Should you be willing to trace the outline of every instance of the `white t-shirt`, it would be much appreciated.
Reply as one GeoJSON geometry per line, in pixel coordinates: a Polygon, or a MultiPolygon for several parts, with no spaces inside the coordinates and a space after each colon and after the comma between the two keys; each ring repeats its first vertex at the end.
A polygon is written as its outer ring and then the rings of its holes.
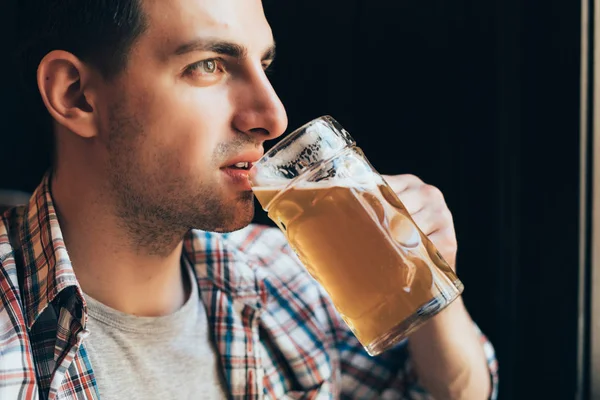
{"type": "Polygon", "coordinates": [[[192,289],[190,297],[180,309],[171,315],[159,317],[138,317],[119,312],[85,295],[89,316],[87,325],[90,335],[83,343],[88,354],[97,383],[101,400],[200,399],[227,399],[216,354],[210,339],[206,312],[198,292],[198,285],[190,266],[185,265],[190,277],[192,289]]]}

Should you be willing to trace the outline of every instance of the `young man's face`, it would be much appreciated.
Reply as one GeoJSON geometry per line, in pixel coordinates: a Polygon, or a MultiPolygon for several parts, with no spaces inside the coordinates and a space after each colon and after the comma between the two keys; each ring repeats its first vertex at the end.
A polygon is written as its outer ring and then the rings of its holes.
{"type": "Polygon", "coordinates": [[[287,119],[284,109],[263,71],[272,61],[274,46],[271,30],[265,18],[260,0],[141,0],[148,28],[133,45],[124,71],[100,91],[98,122],[100,137],[106,148],[108,178],[123,216],[132,219],[143,216],[153,220],[170,221],[173,225],[216,231],[232,231],[247,225],[253,217],[253,199],[244,172],[231,167],[235,163],[256,161],[263,153],[262,142],[278,137],[286,129],[287,119]]]}

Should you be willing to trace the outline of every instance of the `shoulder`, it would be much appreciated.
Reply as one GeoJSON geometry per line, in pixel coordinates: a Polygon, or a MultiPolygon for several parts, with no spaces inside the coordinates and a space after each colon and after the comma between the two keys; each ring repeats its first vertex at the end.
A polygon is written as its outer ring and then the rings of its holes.
{"type": "MultiPolygon", "coordinates": [[[[14,304],[6,304],[9,302],[17,301],[20,292],[19,281],[17,274],[18,268],[17,261],[22,251],[18,242],[19,234],[22,224],[23,217],[26,213],[25,206],[9,209],[0,215],[0,304],[14,308],[14,304]]],[[[4,313],[0,313],[0,319],[3,318],[4,313]]]]}
{"type": "Polygon", "coordinates": [[[4,333],[0,337],[0,397],[20,390],[22,383],[31,378],[33,371],[29,356],[25,356],[28,352],[26,342],[26,330],[17,270],[17,263],[19,248],[12,238],[17,237],[24,209],[20,207],[9,210],[0,215],[0,331],[4,333]]]}
{"type": "Polygon", "coordinates": [[[0,269],[4,268],[3,267],[3,261],[11,255],[12,255],[13,251],[10,241],[8,221],[10,210],[0,214],[0,269]]]}
{"type": "Polygon", "coordinates": [[[4,213],[0,214],[0,270],[3,274],[0,274],[0,281],[6,278],[15,268],[14,261],[15,253],[20,249],[14,238],[18,237],[19,228],[22,224],[22,219],[25,212],[25,207],[17,207],[5,211],[4,213]]]}

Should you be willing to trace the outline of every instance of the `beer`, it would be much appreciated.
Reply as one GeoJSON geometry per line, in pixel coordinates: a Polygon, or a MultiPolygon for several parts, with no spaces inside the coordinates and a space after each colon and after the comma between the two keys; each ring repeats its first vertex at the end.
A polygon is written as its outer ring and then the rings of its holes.
{"type": "Polygon", "coordinates": [[[326,290],[343,319],[371,354],[376,354],[390,345],[386,340],[397,341],[405,337],[423,320],[435,314],[461,293],[462,284],[428,239],[416,226],[408,213],[389,186],[380,180],[373,179],[374,184],[362,185],[355,183],[334,180],[318,183],[304,183],[284,189],[269,187],[253,187],[255,195],[270,217],[285,234],[290,244],[308,271],[326,290]]]}
{"type": "Polygon", "coordinates": [[[458,297],[463,289],[463,285],[429,240],[418,228],[396,195],[370,163],[350,135],[332,117],[326,116],[312,121],[292,133],[267,152],[252,168],[249,175],[253,191],[269,216],[285,234],[291,246],[309,272],[329,295],[339,313],[369,354],[376,355],[388,349],[412,332],[458,297]]]}

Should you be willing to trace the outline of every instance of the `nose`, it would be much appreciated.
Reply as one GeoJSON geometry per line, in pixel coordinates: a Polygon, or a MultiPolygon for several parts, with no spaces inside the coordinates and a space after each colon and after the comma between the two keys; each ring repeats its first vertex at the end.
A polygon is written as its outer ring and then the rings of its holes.
{"type": "Polygon", "coordinates": [[[287,115],[283,105],[265,74],[262,67],[245,79],[235,99],[237,112],[235,114],[233,123],[236,130],[255,137],[256,140],[261,141],[273,140],[282,135],[286,130],[288,123],[287,115]]]}

